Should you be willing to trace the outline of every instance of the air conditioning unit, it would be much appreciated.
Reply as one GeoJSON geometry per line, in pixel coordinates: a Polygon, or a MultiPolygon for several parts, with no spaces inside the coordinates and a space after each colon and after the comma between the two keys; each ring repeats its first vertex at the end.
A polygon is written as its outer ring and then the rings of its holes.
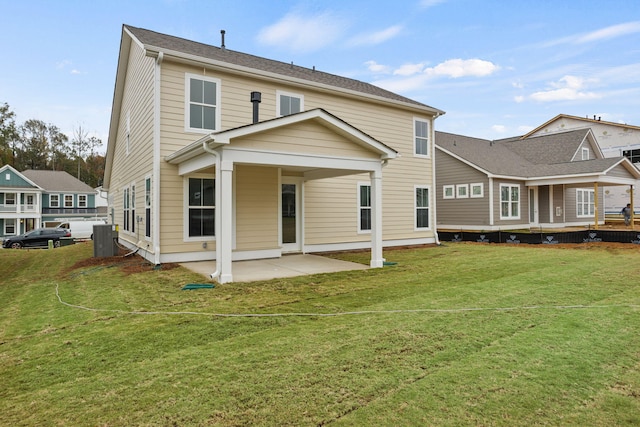
{"type": "Polygon", "coordinates": [[[118,253],[117,238],[118,240],[118,226],[115,224],[95,224],[93,227],[94,257],[107,257],[116,256],[118,253]]]}

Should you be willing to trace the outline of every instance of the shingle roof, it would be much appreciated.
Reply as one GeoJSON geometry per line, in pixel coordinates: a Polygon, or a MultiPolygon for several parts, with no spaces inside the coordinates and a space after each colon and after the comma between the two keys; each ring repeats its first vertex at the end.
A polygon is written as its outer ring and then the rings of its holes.
{"type": "Polygon", "coordinates": [[[530,178],[601,173],[620,161],[621,157],[595,159],[580,161],[570,161],[577,148],[589,130],[579,130],[545,136],[525,139],[515,138],[493,141],[436,131],[435,139],[436,145],[473,164],[491,174],[525,179],[530,178]],[[564,148],[563,143],[568,145],[564,148]]]}
{"type": "Polygon", "coordinates": [[[96,193],[93,188],[64,171],[34,170],[26,170],[21,173],[46,191],[50,192],[55,191],[81,193],[96,193]]]}
{"type": "Polygon", "coordinates": [[[283,62],[273,60],[193,41],[148,30],[125,25],[124,28],[128,31],[141,43],[147,47],[179,52],[185,54],[194,55],[205,59],[219,61],[260,71],[272,73],[291,78],[295,78],[379,97],[402,102],[421,107],[425,107],[436,112],[445,113],[437,109],[403,96],[394,93],[368,83],[336,75],[283,62]]]}

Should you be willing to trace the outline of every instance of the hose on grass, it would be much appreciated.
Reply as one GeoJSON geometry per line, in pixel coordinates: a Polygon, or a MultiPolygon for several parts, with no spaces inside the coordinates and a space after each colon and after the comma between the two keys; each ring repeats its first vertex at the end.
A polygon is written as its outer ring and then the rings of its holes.
{"type": "Polygon", "coordinates": [[[216,313],[185,311],[140,311],[138,310],[130,311],[115,309],[108,309],[92,308],[80,305],[75,305],[64,301],[59,294],[59,286],[57,283],[55,292],[59,302],[66,306],[87,311],[98,312],[105,312],[134,315],[193,315],[213,317],[245,318],[274,317],[331,317],[361,315],[382,314],[438,313],[454,313],[488,311],[546,310],[598,309],[615,308],[626,308],[639,309],[640,305],[632,304],[583,305],[541,305],[506,307],[482,307],[441,309],[431,308],[406,309],[388,310],[373,310],[351,311],[328,313],[216,313]]]}

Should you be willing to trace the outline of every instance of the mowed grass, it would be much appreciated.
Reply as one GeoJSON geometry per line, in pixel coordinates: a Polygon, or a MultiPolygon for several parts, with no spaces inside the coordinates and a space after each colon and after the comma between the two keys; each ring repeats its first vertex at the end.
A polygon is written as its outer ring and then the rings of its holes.
{"type": "MultiPolygon", "coordinates": [[[[0,250],[0,425],[59,426],[299,426],[330,425],[367,426],[554,425],[595,426],[640,425],[640,248],[632,244],[623,249],[584,245],[573,248],[460,244],[384,252],[387,259],[398,264],[380,269],[329,274],[259,282],[218,285],[213,289],[181,291],[186,283],[204,283],[204,278],[181,268],[142,271],[131,275],[130,264],[141,264],[140,259],[124,259],[118,264],[70,269],[73,265],[93,255],[90,243],[50,250],[0,250]],[[222,317],[215,314],[292,314],[296,313],[337,314],[333,316],[222,317]]],[[[340,254],[340,258],[367,263],[367,254],[340,254]]]]}

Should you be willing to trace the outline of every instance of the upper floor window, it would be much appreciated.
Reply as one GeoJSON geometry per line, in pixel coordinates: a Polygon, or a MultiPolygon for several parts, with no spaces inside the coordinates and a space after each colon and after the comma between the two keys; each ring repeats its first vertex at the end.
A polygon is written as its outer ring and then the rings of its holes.
{"type": "Polygon", "coordinates": [[[186,110],[185,114],[186,120],[185,126],[188,131],[213,131],[218,130],[220,118],[220,80],[212,78],[190,74],[186,74],[186,110]]]}
{"type": "Polygon", "coordinates": [[[639,163],[640,161],[640,149],[634,149],[632,150],[624,150],[622,153],[623,156],[627,158],[633,163],[639,163]]]}
{"type": "Polygon", "coordinates": [[[7,205],[16,205],[16,193],[5,193],[4,204],[7,205]]]}
{"type": "Polygon", "coordinates": [[[520,195],[520,186],[518,185],[500,184],[500,219],[520,219],[520,205],[519,201],[520,195]]]}
{"type": "Polygon", "coordinates": [[[78,195],[78,207],[81,208],[86,208],[87,206],[87,195],[86,195],[80,194],[82,195],[78,195]]]}
{"type": "Polygon", "coordinates": [[[582,160],[589,160],[590,155],[589,154],[589,148],[583,147],[582,150],[582,160]]]}
{"type": "Polygon", "coordinates": [[[414,142],[415,154],[421,156],[429,156],[429,122],[425,120],[418,119],[414,119],[414,142]]]}
{"type": "Polygon", "coordinates": [[[302,95],[277,91],[277,113],[279,117],[288,115],[296,113],[303,111],[304,105],[304,99],[302,95]]]}
{"type": "Polygon", "coordinates": [[[65,194],[64,197],[64,207],[67,208],[73,208],[74,206],[74,196],[71,194],[65,194]]]}
{"type": "Polygon", "coordinates": [[[51,194],[49,197],[49,206],[52,208],[57,208],[60,206],[59,195],[57,194],[51,194]]]}

